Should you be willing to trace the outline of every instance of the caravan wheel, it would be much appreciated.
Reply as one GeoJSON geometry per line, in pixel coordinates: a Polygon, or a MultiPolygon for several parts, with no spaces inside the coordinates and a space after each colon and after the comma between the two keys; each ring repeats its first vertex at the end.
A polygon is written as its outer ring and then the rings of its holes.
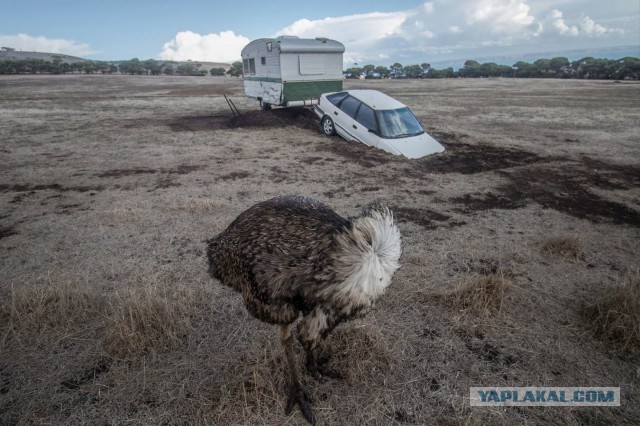
{"type": "Polygon", "coordinates": [[[272,107],[271,104],[266,102],[260,101],[260,105],[262,110],[266,111],[271,110],[272,107]]]}

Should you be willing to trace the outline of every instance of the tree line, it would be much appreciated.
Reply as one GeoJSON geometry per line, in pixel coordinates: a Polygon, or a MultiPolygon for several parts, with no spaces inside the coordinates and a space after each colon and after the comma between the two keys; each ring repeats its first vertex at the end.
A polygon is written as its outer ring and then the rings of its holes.
{"type": "Polygon", "coordinates": [[[429,63],[404,66],[399,63],[395,63],[389,67],[369,65],[348,68],[345,72],[346,78],[364,78],[368,79],[391,78],[469,78],[494,77],[529,78],[567,78],[590,79],[613,79],[617,80],[630,79],[636,80],[640,79],[640,58],[634,57],[627,57],[612,60],[587,57],[574,61],[570,61],[565,57],[556,57],[551,59],[539,59],[532,63],[519,61],[512,66],[500,65],[493,62],[481,63],[475,60],[467,60],[462,68],[456,71],[451,67],[440,69],[433,68],[429,63]]]}
{"type": "MultiPolygon", "coordinates": [[[[493,62],[481,63],[475,60],[467,60],[462,68],[455,70],[451,67],[440,69],[433,68],[429,63],[404,66],[399,63],[395,63],[389,67],[369,65],[348,68],[344,73],[347,78],[364,78],[369,79],[392,78],[406,79],[415,78],[470,78],[493,77],[530,78],[560,78],[634,80],[640,79],[640,58],[628,57],[612,60],[587,57],[571,62],[565,57],[556,57],[551,59],[539,59],[532,63],[520,61],[511,66],[497,64],[493,62]]],[[[124,61],[90,61],[65,62],[54,54],[51,62],[40,59],[0,60],[0,74],[62,74],[73,73],[96,74],[171,75],[203,76],[209,74],[215,76],[229,75],[237,77],[242,75],[242,62],[234,62],[228,70],[222,67],[214,67],[208,71],[200,69],[201,64],[197,62],[183,62],[161,61],[150,59],[142,61],[137,58],[124,61]]]]}
{"type": "Polygon", "coordinates": [[[0,60],[0,74],[110,74],[151,75],[176,75],[203,76],[209,74],[216,76],[234,75],[222,67],[214,67],[208,71],[200,69],[201,64],[197,62],[189,62],[183,63],[171,61],[161,61],[150,59],[142,61],[137,58],[124,61],[95,61],[91,60],[71,62],[66,62],[54,54],[51,61],[39,59],[0,60]]]}

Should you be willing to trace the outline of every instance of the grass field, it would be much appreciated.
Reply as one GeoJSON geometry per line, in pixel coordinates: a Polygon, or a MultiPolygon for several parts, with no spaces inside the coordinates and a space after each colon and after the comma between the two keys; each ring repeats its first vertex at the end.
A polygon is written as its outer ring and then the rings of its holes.
{"type": "Polygon", "coordinates": [[[370,202],[381,199],[395,212],[403,238],[402,265],[387,292],[368,316],[339,327],[325,343],[331,366],[345,378],[319,381],[303,374],[319,424],[498,424],[581,423],[636,424],[640,422],[640,84],[598,81],[485,79],[416,81],[345,81],[345,88],[378,88],[409,105],[434,137],[447,146],[444,154],[411,161],[335,137],[324,137],[312,113],[303,109],[259,111],[257,102],[245,99],[239,78],[76,76],[0,76],[0,424],[306,424],[298,411],[285,417],[286,389],[285,363],[276,328],[254,319],[245,311],[239,296],[208,277],[203,241],[219,233],[241,212],[255,203],[280,194],[301,194],[322,200],[344,216],[355,215],[370,202]],[[469,386],[621,386],[623,404],[617,408],[469,407],[469,386]],[[223,94],[230,96],[244,115],[232,119],[223,94]]]}

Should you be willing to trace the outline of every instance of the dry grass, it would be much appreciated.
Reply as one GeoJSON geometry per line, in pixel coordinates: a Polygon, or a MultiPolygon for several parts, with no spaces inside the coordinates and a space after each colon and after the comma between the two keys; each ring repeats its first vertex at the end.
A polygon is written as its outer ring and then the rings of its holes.
{"type": "Polygon", "coordinates": [[[43,284],[33,285],[12,286],[8,295],[0,306],[0,320],[3,324],[4,339],[14,337],[21,339],[27,336],[38,335],[49,332],[53,329],[59,329],[66,330],[92,317],[103,308],[104,300],[91,291],[85,283],[75,283],[69,280],[53,281],[48,276],[43,284]]]}
{"type": "MultiPolygon", "coordinates": [[[[244,98],[240,79],[66,75],[68,76],[0,76],[0,136],[3,140],[0,173],[0,424],[305,424],[298,411],[284,417],[286,390],[285,364],[277,328],[250,317],[237,294],[208,278],[204,240],[215,235],[253,203],[276,195],[297,193],[320,199],[345,216],[358,214],[362,207],[379,198],[393,208],[403,237],[403,264],[387,292],[368,316],[337,328],[325,342],[324,354],[343,380],[316,380],[302,371],[301,380],[312,397],[319,424],[456,424],[589,423],[636,424],[640,414],[640,396],[635,388],[637,357],[626,355],[634,345],[633,324],[637,324],[637,280],[611,287],[625,271],[636,269],[640,236],[638,170],[638,86],[604,82],[500,79],[417,81],[345,81],[346,88],[376,88],[406,102],[448,151],[434,158],[409,161],[322,133],[286,113],[261,117],[266,127],[210,128],[211,118],[229,115],[226,101],[216,93],[227,93],[247,117],[259,117],[257,102],[244,98]],[[623,407],[583,409],[488,409],[468,407],[468,388],[481,385],[531,386],[621,385],[623,407]],[[578,321],[583,303],[599,304],[589,321],[578,321]],[[590,333],[596,318],[609,346],[590,333]],[[567,237],[568,243],[550,244],[552,236],[567,237]]],[[[296,343],[301,371],[305,355],[296,343]]]]}
{"type": "Polygon", "coordinates": [[[505,297],[512,285],[511,280],[506,277],[502,268],[486,275],[468,276],[463,279],[458,286],[448,297],[450,303],[453,309],[461,313],[472,313],[477,316],[487,316],[492,314],[501,312],[505,302],[505,297]]]}
{"type": "Polygon", "coordinates": [[[600,289],[601,293],[600,301],[585,309],[585,315],[592,325],[597,336],[610,343],[619,350],[628,351],[636,355],[640,354],[640,269],[636,271],[623,279],[622,283],[612,286],[606,286],[600,289]]]}
{"type": "Polygon", "coordinates": [[[102,346],[108,355],[117,358],[126,358],[144,355],[148,350],[174,347],[184,342],[187,332],[191,329],[190,319],[198,314],[197,309],[201,304],[194,300],[192,295],[184,291],[166,295],[158,286],[149,284],[137,288],[111,294],[104,294],[84,284],[63,281],[56,283],[49,283],[37,285],[26,285],[18,289],[12,287],[10,295],[0,307],[0,318],[3,322],[4,344],[35,337],[76,330],[80,327],[92,328],[102,336],[102,346]]]}
{"type": "Polygon", "coordinates": [[[125,291],[124,294],[117,293],[110,299],[108,317],[105,324],[104,348],[109,355],[118,358],[125,358],[142,355],[152,348],[161,349],[169,349],[183,343],[190,328],[190,320],[189,315],[192,311],[189,300],[184,297],[168,297],[161,294],[156,286],[147,286],[140,289],[125,291]]]}
{"type": "Polygon", "coordinates": [[[372,381],[376,378],[387,374],[394,364],[394,358],[386,340],[379,330],[371,325],[362,323],[359,320],[337,329],[326,343],[320,354],[330,359],[330,366],[340,373],[348,383],[355,385],[372,381]]]}
{"type": "Polygon", "coordinates": [[[544,254],[561,257],[574,260],[579,260],[583,258],[584,254],[584,243],[580,237],[573,235],[564,235],[560,236],[555,236],[549,238],[542,243],[541,249],[544,254]]]}

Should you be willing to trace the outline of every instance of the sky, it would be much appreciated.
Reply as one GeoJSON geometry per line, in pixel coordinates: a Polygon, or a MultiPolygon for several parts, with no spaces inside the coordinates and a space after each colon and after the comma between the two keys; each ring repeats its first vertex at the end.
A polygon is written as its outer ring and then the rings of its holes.
{"type": "Polygon", "coordinates": [[[457,59],[472,59],[577,50],[600,50],[612,47],[629,46],[640,56],[640,0],[630,0],[389,0],[348,1],[344,0],[302,1],[295,2],[276,0],[265,1],[165,0],[0,0],[0,45],[26,51],[61,53],[97,60],[150,59],[207,61],[229,63],[240,59],[241,49],[253,39],[293,34],[303,38],[329,37],[345,44],[344,66],[371,64],[377,65],[434,63],[457,59]]]}

